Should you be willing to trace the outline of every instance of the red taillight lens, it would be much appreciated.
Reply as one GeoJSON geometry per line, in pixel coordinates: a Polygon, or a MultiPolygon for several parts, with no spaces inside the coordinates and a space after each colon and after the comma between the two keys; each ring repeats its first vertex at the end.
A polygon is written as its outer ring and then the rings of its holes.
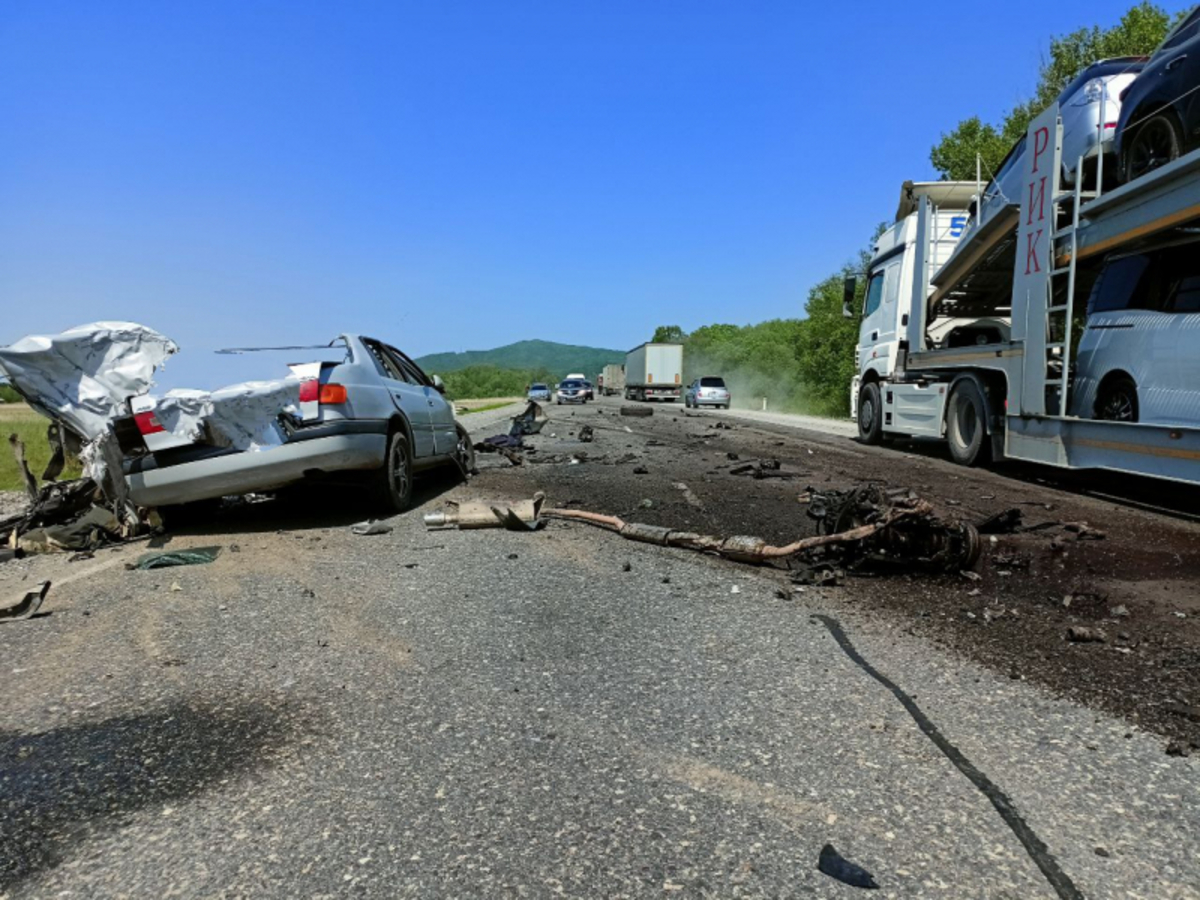
{"type": "Polygon", "coordinates": [[[332,383],[320,385],[318,399],[320,404],[329,405],[343,404],[347,402],[347,392],[345,387],[339,384],[332,383]]]}
{"type": "Polygon", "coordinates": [[[314,378],[301,382],[299,389],[299,398],[300,402],[314,402],[319,400],[320,383],[314,378]]]}
{"type": "Polygon", "coordinates": [[[160,433],[166,430],[157,419],[153,410],[135,414],[134,419],[139,431],[143,435],[148,435],[160,433]]]}

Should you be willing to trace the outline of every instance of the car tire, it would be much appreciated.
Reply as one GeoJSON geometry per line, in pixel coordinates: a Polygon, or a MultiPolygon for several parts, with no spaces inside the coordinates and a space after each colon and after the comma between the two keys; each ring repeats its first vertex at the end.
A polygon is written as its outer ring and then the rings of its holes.
{"type": "Polygon", "coordinates": [[[859,438],[862,443],[870,445],[878,445],[882,440],[882,399],[878,384],[869,382],[860,389],[858,405],[858,428],[859,438]]]}
{"type": "Polygon", "coordinates": [[[960,465],[973,466],[987,461],[991,445],[987,427],[988,417],[987,401],[977,383],[970,379],[960,381],[951,394],[947,407],[946,420],[946,437],[953,460],[960,465]]]}
{"type": "Polygon", "coordinates": [[[1128,376],[1118,376],[1107,381],[1098,392],[1094,410],[1095,418],[1107,421],[1138,422],[1139,410],[1136,383],[1128,376]]]}
{"type": "Polygon", "coordinates": [[[1122,170],[1126,182],[1132,181],[1153,170],[1178,158],[1182,151],[1182,139],[1173,116],[1165,111],[1148,118],[1135,132],[1125,153],[1126,158],[1122,170]]]}
{"type": "Polygon", "coordinates": [[[469,432],[461,423],[456,423],[456,433],[457,441],[455,454],[457,462],[463,474],[465,481],[467,476],[476,472],[475,457],[475,450],[469,432]]]}
{"type": "Polygon", "coordinates": [[[384,463],[372,476],[372,495],[379,505],[391,512],[403,512],[411,506],[413,487],[413,462],[410,446],[406,435],[398,430],[389,435],[384,463]]]}

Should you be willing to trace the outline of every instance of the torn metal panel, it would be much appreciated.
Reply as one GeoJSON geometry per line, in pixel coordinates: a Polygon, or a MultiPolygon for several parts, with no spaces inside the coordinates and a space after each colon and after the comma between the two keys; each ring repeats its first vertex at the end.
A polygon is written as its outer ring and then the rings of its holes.
{"type": "Polygon", "coordinates": [[[51,581],[43,581],[35,589],[24,591],[22,597],[14,604],[0,609],[0,622],[21,620],[30,618],[38,612],[51,586],[51,581]]]}
{"type": "Polygon", "coordinates": [[[284,379],[240,383],[211,392],[191,390],[173,390],[154,401],[153,412],[159,424],[173,435],[193,442],[204,440],[218,446],[229,447],[242,451],[254,451],[281,445],[286,437],[279,422],[280,414],[301,418],[300,378],[289,377],[284,379]]]}
{"type": "Polygon", "coordinates": [[[147,392],[152,385],[152,374],[179,348],[173,341],[146,326],[124,322],[99,322],[73,328],[58,335],[26,337],[0,350],[0,369],[31,405],[47,416],[59,420],[87,440],[94,440],[107,432],[110,420],[124,412],[126,402],[130,397],[147,392]]]}

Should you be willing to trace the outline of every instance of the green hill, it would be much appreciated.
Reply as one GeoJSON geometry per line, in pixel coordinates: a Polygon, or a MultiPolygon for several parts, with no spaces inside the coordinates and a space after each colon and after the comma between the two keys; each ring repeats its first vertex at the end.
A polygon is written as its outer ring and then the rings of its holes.
{"type": "Polygon", "coordinates": [[[417,358],[417,362],[426,372],[442,374],[476,366],[492,366],[503,369],[548,370],[558,380],[569,373],[580,372],[593,379],[608,363],[623,364],[625,357],[624,351],[563,344],[539,340],[526,340],[490,350],[438,353],[417,358]]]}

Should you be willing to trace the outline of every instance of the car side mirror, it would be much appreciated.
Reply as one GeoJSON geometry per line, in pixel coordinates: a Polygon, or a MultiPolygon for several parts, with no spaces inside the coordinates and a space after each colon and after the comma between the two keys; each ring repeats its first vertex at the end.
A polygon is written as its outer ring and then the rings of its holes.
{"type": "Polygon", "coordinates": [[[857,280],[856,276],[849,276],[844,279],[843,292],[843,304],[842,309],[844,317],[850,319],[857,318],[853,308],[857,285],[857,280]]]}
{"type": "Polygon", "coordinates": [[[432,376],[433,387],[441,394],[445,394],[446,388],[444,382],[437,374],[432,376]]]}

